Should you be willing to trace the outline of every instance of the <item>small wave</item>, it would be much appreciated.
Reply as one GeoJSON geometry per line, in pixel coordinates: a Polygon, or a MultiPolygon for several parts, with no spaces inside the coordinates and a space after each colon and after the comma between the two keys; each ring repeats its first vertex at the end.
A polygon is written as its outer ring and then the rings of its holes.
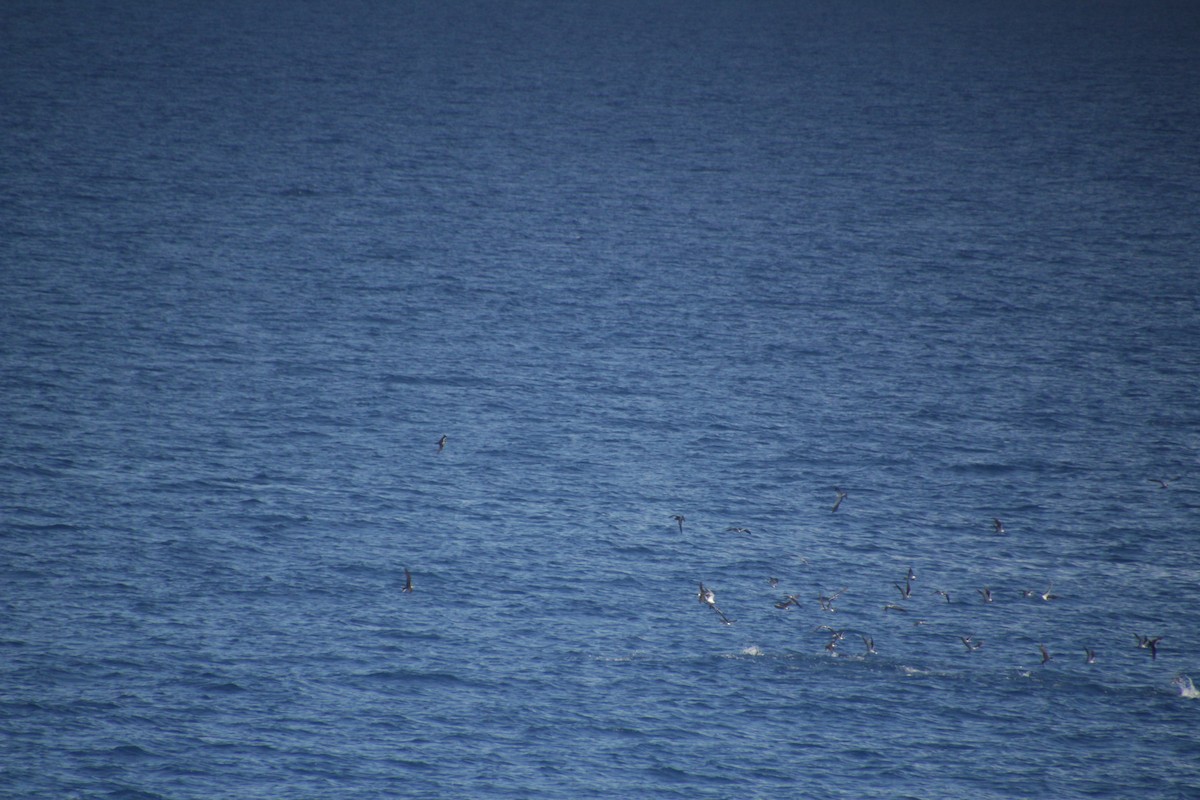
{"type": "Polygon", "coordinates": [[[752,645],[740,651],[742,655],[751,656],[760,656],[764,655],[764,651],[756,645],[752,645]]]}

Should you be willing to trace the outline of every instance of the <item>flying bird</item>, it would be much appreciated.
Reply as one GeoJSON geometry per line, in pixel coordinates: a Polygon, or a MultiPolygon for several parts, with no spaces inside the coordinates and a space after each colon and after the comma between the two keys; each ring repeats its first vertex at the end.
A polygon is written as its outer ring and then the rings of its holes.
{"type": "Polygon", "coordinates": [[[989,587],[984,587],[983,589],[977,590],[983,598],[983,603],[992,603],[993,601],[992,595],[991,591],[989,587]]]}
{"type": "Polygon", "coordinates": [[[983,640],[976,640],[973,636],[967,635],[969,636],[960,636],[960,638],[966,647],[968,652],[972,652],[980,649],[983,645],[983,640]]]}
{"type": "Polygon", "coordinates": [[[751,529],[746,528],[742,527],[730,527],[725,530],[728,532],[732,532],[744,534],[751,534],[751,529]]]}
{"type": "Polygon", "coordinates": [[[1175,482],[1181,479],[1184,475],[1180,475],[1169,479],[1158,479],[1154,478],[1146,479],[1150,482],[1159,484],[1162,489],[1167,489],[1171,483],[1175,482]]]}
{"type": "Polygon", "coordinates": [[[902,588],[897,582],[894,585],[900,593],[903,599],[909,599],[911,596],[911,583],[907,578],[905,584],[902,588]]]}
{"type": "Polygon", "coordinates": [[[832,508],[832,512],[837,512],[844,499],[848,496],[847,492],[835,487],[835,491],[837,495],[836,501],[832,508]]]}
{"type": "Polygon", "coordinates": [[[1094,664],[1096,657],[1095,651],[1089,648],[1085,648],[1085,663],[1090,664],[1094,664]]]}
{"type": "Polygon", "coordinates": [[[1157,656],[1157,646],[1162,637],[1151,638],[1135,634],[1140,648],[1147,649],[1151,651],[1152,660],[1156,660],[1157,656]]]}
{"type": "Polygon", "coordinates": [[[413,587],[411,572],[406,568],[404,569],[405,579],[405,584],[401,591],[407,593],[413,593],[413,587]]]}
{"type": "Polygon", "coordinates": [[[682,533],[683,529],[683,524],[685,520],[685,516],[676,514],[671,517],[677,522],[679,528],[679,532],[682,533]]]}
{"type": "Polygon", "coordinates": [[[1043,665],[1052,659],[1052,655],[1048,652],[1043,643],[1038,645],[1041,652],[1042,658],[1041,664],[1043,665]]]}
{"type": "Polygon", "coordinates": [[[830,612],[836,611],[832,604],[834,600],[838,598],[846,589],[843,587],[828,597],[823,594],[819,595],[818,600],[822,610],[830,612]]]}
{"type": "Polygon", "coordinates": [[[701,582],[699,584],[698,601],[710,607],[720,618],[725,625],[733,624],[717,606],[715,602],[715,594],[712,589],[707,587],[701,582]]]}
{"type": "Polygon", "coordinates": [[[1006,533],[1004,526],[1001,520],[997,518],[993,518],[994,532],[998,535],[1002,535],[1006,533]]]}

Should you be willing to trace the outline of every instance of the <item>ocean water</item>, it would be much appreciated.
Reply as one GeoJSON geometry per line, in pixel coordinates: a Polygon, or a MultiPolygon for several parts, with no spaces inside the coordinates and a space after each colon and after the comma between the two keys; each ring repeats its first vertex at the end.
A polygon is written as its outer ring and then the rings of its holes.
{"type": "Polygon", "coordinates": [[[3,798],[1200,798],[1200,705],[1183,676],[1200,674],[1200,14],[1192,3],[697,2],[279,2],[118,4],[13,0],[0,15],[0,792],[3,798]],[[696,601],[702,582],[732,625],[696,601]]]}

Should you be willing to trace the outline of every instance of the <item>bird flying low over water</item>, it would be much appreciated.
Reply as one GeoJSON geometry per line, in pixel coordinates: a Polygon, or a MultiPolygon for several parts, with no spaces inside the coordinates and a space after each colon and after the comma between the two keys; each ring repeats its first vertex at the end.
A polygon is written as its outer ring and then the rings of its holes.
{"type": "Polygon", "coordinates": [[[442,435],[438,441],[438,452],[441,452],[444,448],[446,444],[447,440],[447,435],[442,435]]]}
{"type": "Polygon", "coordinates": [[[819,595],[818,600],[822,610],[830,612],[836,611],[832,604],[834,600],[838,598],[847,589],[844,587],[835,592],[830,596],[826,597],[823,593],[819,595]]]}
{"type": "Polygon", "coordinates": [[[1045,647],[1044,644],[1039,644],[1039,648],[1042,656],[1041,664],[1045,664],[1052,659],[1052,656],[1045,647]]]}
{"type": "Polygon", "coordinates": [[[1135,634],[1140,648],[1149,649],[1151,653],[1152,660],[1157,660],[1157,649],[1158,643],[1164,637],[1146,637],[1135,634]]]}
{"type": "Polygon", "coordinates": [[[1150,482],[1159,484],[1162,489],[1167,489],[1171,483],[1178,481],[1185,476],[1181,475],[1168,479],[1160,479],[1154,478],[1146,479],[1150,482]]]}
{"type": "Polygon", "coordinates": [[[943,598],[946,603],[950,603],[950,596],[947,591],[939,590],[935,590],[935,593],[943,598]]]}
{"type": "Polygon", "coordinates": [[[983,640],[975,640],[973,636],[967,635],[969,636],[960,636],[961,641],[963,642],[968,652],[971,652],[980,649],[983,645],[983,640]]]}
{"type": "Polygon", "coordinates": [[[835,491],[837,496],[835,503],[832,508],[832,512],[837,512],[844,499],[849,495],[846,492],[839,488],[835,487],[835,491]]]}
{"type": "Polygon", "coordinates": [[[679,528],[679,532],[682,533],[683,529],[683,524],[685,520],[685,516],[676,514],[671,517],[677,522],[679,528]]]}
{"type": "Polygon", "coordinates": [[[786,609],[792,606],[799,606],[800,602],[795,595],[788,595],[782,600],[775,603],[775,607],[779,609],[786,609]]]}
{"type": "Polygon", "coordinates": [[[1002,535],[1006,532],[1003,524],[1001,520],[997,518],[993,518],[994,532],[998,535],[1002,535]]]}
{"type": "Polygon", "coordinates": [[[404,569],[405,579],[405,584],[401,591],[407,593],[413,593],[413,587],[411,572],[406,568],[404,569]]]}
{"type": "Polygon", "coordinates": [[[1095,651],[1089,648],[1085,648],[1085,664],[1094,664],[1096,657],[1095,651]]]}
{"type": "Polygon", "coordinates": [[[753,531],[750,529],[742,527],[728,527],[725,531],[730,532],[745,534],[749,534],[753,531]]]}
{"type": "Polygon", "coordinates": [[[719,616],[723,623],[728,625],[733,623],[717,606],[715,602],[715,594],[712,589],[707,587],[701,582],[699,584],[698,601],[710,607],[719,616]]]}
{"type": "Polygon", "coordinates": [[[993,599],[991,591],[989,587],[985,587],[982,589],[976,590],[981,594],[984,603],[992,603],[993,599]]]}

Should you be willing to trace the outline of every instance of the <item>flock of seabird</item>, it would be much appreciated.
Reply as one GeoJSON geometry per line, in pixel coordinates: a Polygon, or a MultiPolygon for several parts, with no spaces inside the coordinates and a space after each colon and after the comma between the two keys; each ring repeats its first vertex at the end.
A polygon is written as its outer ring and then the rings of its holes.
{"type": "MultiPolygon", "coordinates": [[[[698,601],[712,610],[722,624],[731,626],[734,622],[717,606],[715,591],[699,581],[697,597],[698,601]]],[[[845,637],[844,631],[825,624],[816,629],[829,635],[825,650],[832,655],[838,655],[838,647],[845,637]]],[[[916,572],[909,566],[904,578],[904,584],[894,583],[902,601],[912,600],[913,582],[917,580],[916,572]]],[[[817,599],[820,609],[825,612],[836,612],[835,602],[847,589],[843,587],[828,594],[820,592],[817,599]]],[[[1200,693],[1188,676],[1180,674],[1173,681],[1183,697],[1200,698],[1200,693]]],[[[1135,634],[1138,647],[1149,650],[1151,659],[1157,660],[1158,646],[1163,637],[1152,637],[1135,634]]],[[[1022,590],[1023,597],[1040,599],[1047,602],[1058,599],[1051,581],[1044,591],[1022,590]]],[[[774,604],[776,609],[787,610],[800,607],[803,603],[796,594],[788,594],[774,604]]],[[[959,637],[968,652],[975,652],[983,648],[984,642],[973,635],[965,635],[959,637]]],[[[848,492],[835,486],[835,499],[831,512],[836,513],[848,496],[848,492]]],[[[867,655],[877,654],[874,640],[865,634],[859,633],[867,655]]],[[[401,590],[404,594],[413,592],[413,579],[409,568],[404,568],[405,583],[401,590]]],[[[1038,643],[1042,666],[1051,661],[1054,657],[1044,644],[1038,643]]],[[[994,603],[993,591],[986,586],[977,590],[984,603],[994,603]]],[[[898,603],[887,603],[882,609],[886,612],[908,613],[908,609],[898,603]]],[[[1164,488],[1181,479],[1182,475],[1167,479],[1148,479],[1164,488]]],[[[1006,535],[1006,530],[1000,518],[992,518],[995,535],[1006,535]]],[[[1085,664],[1095,664],[1096,652],[1090,648],[1084,648],[1085,664]]],[[[740,534],[751,534],[751,529],[739,526],[729,526],[725,531],[740,534]]],[[[680,513],[671,517],[676,523],[681,535],[686,517],[680,513]]],[[[437,452],[443,452],[447,443],[447,436],[443,434],[437,442],[437,452]]],[[[947,603],[951,603],[950,594],[938,588],[935,592],[947,603]]],[[[771,576],[767,581],[772,588],[778,587],[779,579],[771,576]]],[[[918,620],[914,625],[922,625],[924,621],[918,620]]],[[[801,563],[808,564],[807,560],[800,558],[801,563]]]]}
{"type": "MultiPolygon", "coordinates": [[[[899,603],[913,599],[913,585],[917,578],[915,571],[909,567],[902,583],[892,583],[900,595],[899,602],[884,604],[884,612],[908,613],[908,609],[899,603]]],[[[717,605],[713,589],[701,582],[699,586],[698,600],[713,610],[723,625],[732,625],[733,621],[717,605]]],[[[820,625],[814,630],[827,634],[829,638],[824,649],[831,655],[839,655],[838,648],[845,638],[845,631],[829,625],[820,625]]],[[[1184,698],[1200,698],[1200,692],[1187,675],[1178,674],[1172,682],[1184,698]]],[[[1138,648],[1148,650],[1151,660],[1157,660],[1159,644],[1164,637],[1135,634],[1138,648]]],[[[1024,598],[1050,602],[1058,599],[1059,595],[1053,592],[1053,582],[1049,581],[1044,590],[1020,590],[1024,598]]],[[[843,587],[827,594],[820,591],[817,600],[820,609],[825,612],[836,612],[834,601],[845,592],[847,588],[843,587]]],[[[773,604],[776,609],[786,611],[804,605],[796,594],[787,594],[773,604]]],[[[968,652],[972,653],[982,649],[984,640],[969,634],[959,637],[968,652]]],[[[1040,665],[1047,665],[1056,656],[1043,643],[1039,643],[1040,665]]],[[[838,486],[831,512],[837,512],[848,496],[847,492],[838,486]]],[[[866,634],[859,633],[867,655],[877,654],[874,640],[866,634]]],[[[977,590],[984,604],[993,603],[995,599],[991,587],[985,586],[977,590]]],[[[1095,649],[1084,647],[1083,658],[1085,664],[1095,664],[1097,657],[1095,649]]],[[[1004,535],[1008,532],[999,518],[992,518],[993,530],[996,535],[1004,535]]],[[[1164,489],[1184,476],[1178,476],[1168,479],[1149,479],[1164,489]]],[[[947,603],[951,602],[949,591],[938,589],[934,592],[947,603]]],[[[727,532],[750,533],[750,529],[738,526],[726,527],[727,532]]],[[[682,533],[685,516],[676,513],[673,517],[682,533]]],[[[771,576],[767,581],[772,588],[778,587],[779,579],[771,576]]],[[[915,625],[924,625],[924,620],[918,620],[915,625]]]]}

